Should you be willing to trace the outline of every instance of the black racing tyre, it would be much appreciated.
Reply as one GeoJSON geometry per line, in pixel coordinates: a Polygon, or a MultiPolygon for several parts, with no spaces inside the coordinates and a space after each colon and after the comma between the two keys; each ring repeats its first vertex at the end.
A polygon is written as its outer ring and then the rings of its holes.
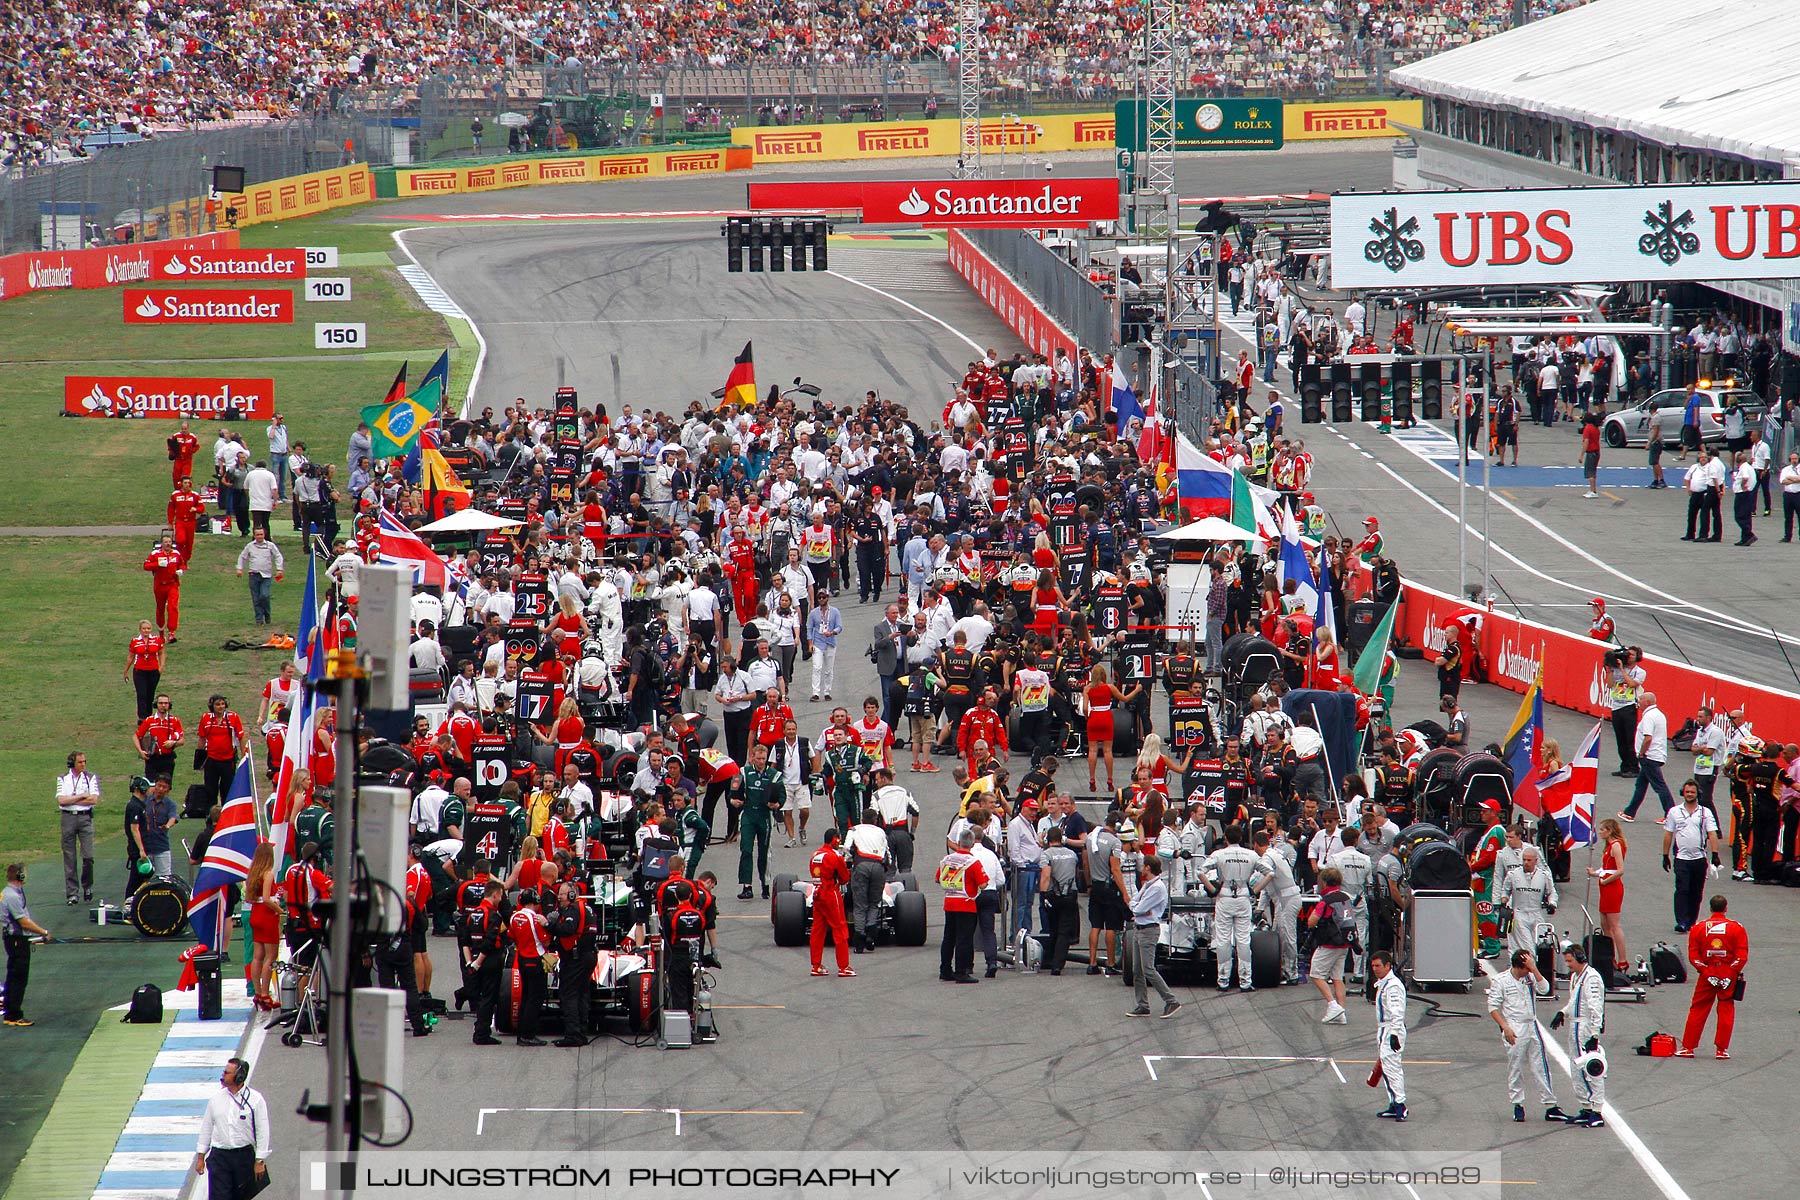
{"type": "Polygon", "coordinates": [[[628,1027],[632,1032],[641,1034],[653,1031],[657,1026],[661,1003],[657,994],[655,972],[646,968],[627,981],[625,1003],[628,1027]]]}
{"type": "Polygon", "coordinates": [[[500,984],[499,999],[494,1011],[494,1026],[499,1033],[511,1034],[515,1031],[518,1009],[522,995],[522,986],[518,969],[512,964],[502,969],[500,984]]]}
{"type": "Polygon", "coordinates": [[[780,896],[793,892],[793,886],[797,879],[793,874],[781,873],[774,877],[772,886],[770,916],[772,923],[776,918],[776,902],[780,896]]]}
{"type": "Polygon", "coordinates": [[[927,937],[927,903],[923,894],[914,889],[903,892],[894,899],[894,921],[895,941],[897,945],[915,947],[924,945],[927,937]]]}
{"type": "Polygon", "coordinates": [[[1252,933],[1250,943],[1251,984],[1258,989],[1279,987],[1281,981],[1280,966],[1280,936],[1275,930],[1259,930],[1252,933]]]}
{"type": "Polygon", "coordinates": [[[619,791],[629,793],[632,782],[638,770],[638,754],[630,752],[621,752],[612,758],[606,768],[610,773],[614,788],[619,791]]]}
{"type": "Polygon", "coordinates": [[[807,941],[805,898],[801,893],[790,890],[774,893],[772,900],[772,920],[775,944],[784,947],[800,946],[807,941]]]}
{"type": "Polygon", "coordinates": [[[920,892],[916,875],[911,872],[904,872],[897,875],[897,880],[901,884],[903,892],[920,892]]]}

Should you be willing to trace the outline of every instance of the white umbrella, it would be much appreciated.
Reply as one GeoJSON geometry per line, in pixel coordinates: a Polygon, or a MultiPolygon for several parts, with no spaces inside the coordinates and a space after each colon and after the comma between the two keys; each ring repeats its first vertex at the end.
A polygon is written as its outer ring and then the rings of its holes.
{"type": "Polygon", "coordinates": [[[1155,536],[1163,540],[1178,542],[1228,541],[1257,541],[1262,539],[1257,533],[1244,530],[1225,519],[1214,516],[1204,518],[1181,527],[1155,536]]]}
{"type": "Polygon", "coordinates": [[[521,526],[523,521],[502,517],[470,506],[421,528],[417,532],[427,533],[478,532],[521,526]]]}

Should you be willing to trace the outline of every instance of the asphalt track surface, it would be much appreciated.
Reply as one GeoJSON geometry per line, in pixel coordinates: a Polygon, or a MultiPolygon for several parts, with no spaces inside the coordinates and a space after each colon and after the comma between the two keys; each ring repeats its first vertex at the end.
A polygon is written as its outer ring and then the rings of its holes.
{"type": "MultiPolygon", "coordinates": [[[[1373,1044],[1370,1009],[1353,1000],[1349,1027],[1319,1025],[1320,1000],[1310,987],[1237,996],[1176,984],[1187,1006],[1175,1021],[1128,1021],[1129,993],[1114,980],[1009,973],[970,989],[936,982],[937,913],[927,947],[856,957],[859,979],[808,979],[804,951],[773,946],[765,903],[722,899],[719,1044],[671,1054],[602,1039],[584,1050],[470,1047],[467,1021],[446,1021],[429,1040],[407,1042],[407,1096],[418,1120],[407,1149],[1054,1149],[1262,1151],[1503,1151],[1509,1195],[1614,1197],[1787,1194],[1775,1171],[1787,1152],[1787,1106],[1766,1101],[1800,1090],[1789,1005],[1797,972],[1785,891],[1720,882],[1752,936],[1751,998],[1741,1009],[1732,1062],[1636,1059],[1629,1050],[1654,1029],[1679,1032],[1691,987],[1656,988],[1645,1005],[1611,1005],[1612,1098],[1633,1133],[1544,1125],[1530,1095],[1526,1125],[1508,1120],[1502,1048],[1479,995],[1439,994],[1410,1007],[1410,1123],[1376,1121],[1374,1093],[1361,1084],[1373,1044]]],[[[537,404],[558,381],[580,386],[583,400],[681,407],[718,386],[726,359],[754,337],[762,385],[802,375],[844,399],[876,386],[933,417],[968,344],[898,301],[913,303],[984,346],[1011,341],[969,293],[933,290],[941,277],[922,264],[918,290],[889,287],[896,300],[836,278],[727,276],[713,226],[591,223],[440,228],[407,235],[412,252],[482,328],[489,345],[482,403],[524,395],[537,404]]],[[[1456,564],[1425,503],[1372,463],[1383,463],[1432,496],[1444,492],[1432,469],[1397,447],[1379,446],[1375,460],[1316,430],[1321,500],[1342,519],[1372,504],[1403,564],[1435,584],[1456,564]]],[[[323,1055],[269,1041],[257,1071],[277,1120],[277,1156],[322,1145],[322,1132],[288,1115],[304,1087],[321,1095],[323,1055]]],[[[1643,820],[1631,827],[1625,920],[1633,954],[1669,934],[1668,882],[1658,869],[1656,828],[1643,820]]],[[[1236,159],[1217,191],[1239,193],[1334,186],[1326,157],[1236,159]]],[[[874,682],[862,649],[878,608],[849,604],[835,696],[853,708],[874,682]]],[[[955,803],[949,777],[902,772],[922,803],[921,864],[955,803]]],[[[1478,742],[1502,736],[1518,700],[1509,693],[1471,685],[1463,691],[1478,742]]],[[[707,184],[633,186],[631,205],[694,208],[731,201],[707,184]]],[[[1543,572],[1570,578],[1577,559],[1551,542],[1520,542],[1515,552],[1543,572]]],[[[1403,718],[1432,712],[1430,674],[1408,663],[1401,686],[1403,718]]],[[[1385,155],[1334,156],[1361,187],[1385,179],[1385,155]]],[[[1588,503],[1579,536],[1594,546],[1622,536],[1586,521],[1631,522],[1588,503]]],[[[1700,566],[1687,585],[1659,570],[1661,586],[1728,603],[1700,566]]],[[[1586,731],[1585,719],[1554,712],[1550,732],[1569,747],[1586,731]]],[[[453,989],[453,944],[435,940],[440,996],[453,989]]],[[[482,204],[578,208],[528,193],[499,193],[482,204]]],[[[714,846],[702,866],[734,879],[737,847],[714,846]]],[[[795,710],[809,734],[826,724],[830,705],[803,702],[795,710]]],[[[771,870],[801,871],[807,850],[776,847],[771,870]]],[[[1619,781],[1603,777],[1600,813],[1620,808],[1619,781]]],[[[1567,896],[1558,923],[1573,929],[1579,909],[1567,896]]],[[[1575,594],[1540,580],[1547,603],[1575,594]]],[[[1556,1086],[1567,1107],[1573,1086],[1559,1070],[1556,1086]]]]}

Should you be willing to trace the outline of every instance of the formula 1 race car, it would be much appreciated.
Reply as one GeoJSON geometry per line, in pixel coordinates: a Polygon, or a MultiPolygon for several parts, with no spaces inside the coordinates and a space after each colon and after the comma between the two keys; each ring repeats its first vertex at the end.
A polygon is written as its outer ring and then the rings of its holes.
{"type": "MultiPolygon", "coordinates": [[[[586,985],[594,989],[590,1009],[590,1029],[578,1031],[584,1035],[597,1031],[604,1020],[623,1018],[632,1033],[648,1033],[656,1030],[660,1005],[656,984],[656,946],[633,946],[625,935],[632,925],[634,894],[629,882],[602,871],[593,877],[587,904],[599,933],[600,948],[592,976],[586,985]]],[[[500,1000],[494,1022],[499,1033],[515,1032],[523,991],[513,952],[509,947],[501,979],[500,1000]]],[[[547,1027],[561,1021],[561,989],[575,982],[564,977],[560,964],[547,972],[542,1021],[547,1027]]]]}
{"type": "MultiPolygon", "coordinates": [[[[921,946],[925,944],[927,903],[912,873],[890,874],[885,883],[879,908],[877,935],[899,946],[921,946]]],[[[775,942],[778,946],[800,946],[808,943],[813,915],[813,897],[818,884],[814,879],[800,879],[788,874],[778,874],[774,881],[770,912],[775,942]]],[[[852,909],[847,889],[843,901],[847,917],[852,909]]]]}

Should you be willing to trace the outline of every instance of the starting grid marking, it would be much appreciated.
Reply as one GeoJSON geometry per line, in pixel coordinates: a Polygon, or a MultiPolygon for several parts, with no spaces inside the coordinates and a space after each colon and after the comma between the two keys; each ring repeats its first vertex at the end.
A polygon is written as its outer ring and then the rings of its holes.
{"type": "Polygon", "coordinates": [[[1348,1083],[1335,1058],[1326,1056],[1193,1055],[1154,1055],[1146,1054],[1141,1057],[1153,1083],[1161,1081],[1154,1064],[1166,1061],[1206,1061],[1210,1062],[1282,1064],[1303,1063],[1329,1065],[1340,1083],[1348,1083]]]}
{"type": "Polygon", "coordinates": [[[668,1107],[505,1107],[478,1109],[476,1136],[483,1136],[487,1116],[514,1113],[561,1114],[665,1115],[674,1117],[674,1131],[677,1137],[683,1135],[683,1122],[685,1117],[728,1116],[809,1116],[805,1110],[699,1110],[668,1107]]]}

